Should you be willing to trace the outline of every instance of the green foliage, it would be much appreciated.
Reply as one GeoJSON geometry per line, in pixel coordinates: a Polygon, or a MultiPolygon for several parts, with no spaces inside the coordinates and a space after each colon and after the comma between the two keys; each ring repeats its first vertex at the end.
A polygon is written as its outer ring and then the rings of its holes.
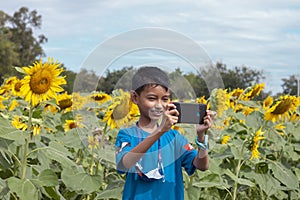
{"type": "Polygon", "coordinates": [[[9,18],[8,23],[10,24],[8,29],[12,34],[11,41],[15,44],[16,48],[16,52],[19,52],[19,56],[20,64],[24,66],[29,65],[35,61],[38,56],[43,56],[44,54],[41,45],[48,40],[44,35],[38,35],[36,39],[33,34],[33,29],[41,28],[42,19],[41,21],[42,16],[38,14],[36,10],[30,11],[25,7],[21,7],[18,11],[14,13],[12,17],[9,18]]]}
{"type": "MultiPolygon", "coordinates": [[[[244,115],[239,116],[229,110],[225,112],[223,117],[233,119],[246,120],[245,123],[240,123],[236,120],[232,120],[229,126],[227,126],[221,131],[219,136],[217,131],[213,131],[212,136],[211,143],[215,143],[210,149],[210,168],[205,172],[199,172],[195,174],[190,178],[185,178],[186,195],[188,199],[294,199],[298,199],[300,194],[299,173],[299,163],[300,159],[299,152],[299,136],[300,126],[299,120],[292,122],[287,121],[283,124],[287,127],[284,132],[280,132],[275,128],[275,124],[264,120],[263,110],[258,103],[254,104],[253,100],[243,104],[254,106],[260,109],[253,112],[245,118],[244,115]],[[262,155],[260,159],[250,159],[251,155],[251,144],[254,134],[261,126],[264,132],[265,139],[259,144],[259,150],[262,155]],[[219,143],[225,135],[230,135],[231,137],[228,143],[223,145],[219,143]],[[200,194],[200,197],[196,196],[200,194]]],[[[219,124],[222,120],[216,118],[216,124],[219,124]]],[[[194,133],[184,133],[188,135],[194,133]]]]}
{"type": "Polygon", "coordinates": [[[220,73],[224,83],[225,88],[232,89],[239,88],[244,89],[255,84],[259,83],[265,78],[263,75],[263,71],[259,71],[245,66],[238,67],[234,67],[234,69],[227,69],[226,65],[222,63],[218,63],[217,62],[216,67],[220,73]]]}
{"type": "Polygon", "coordinates": [[[62,73],[61,75],[64,76],[67,83],[66,85],[63,85],[64,90],[68,92],[68,94],[72,94],[73,90],[74,83],[76,78],[77,73],[76,73],[71,70],[67,70],[63,65],[64,70],[65,69],[62,73]]]}
{"type": "Polygon", "coordinates": [[[74,81],[73,88],[73,92],[88,92],[96,91],[97,86],[99,79],[99,78],[94,71],[89,71],[85,69],[81,69],[81,71],[77,74],[75,79],[74,81]],[[75,88],[75,91],[74,90],[75,88]]]}
{"type": "MultiPolygon", "coordinates": [[[[83,107],[81,114],[85,116],[84,127],[73,129],[67,132],[62,129],[66,120],[75,118],[74,114],[79,111],[67,112],[63,110],[54,113],[43,110],[45,105],[56,106],[55,101],[47,101],[31,109],[24,109],[26,104],[22,99],[17,99],[22,106],[10,111],[3,109],[0,118],[0,199],[120,199],[122,195],[122,190],[124,183],[124,176],[117,174],[115,163],[115,151],[114,146],[117,130],[108,130],[105,123],[101,122],[96,113],[110,104],[103,104],[101,109],[95,108],[83,107]],[[10,125],[14,115],[19,115],[25,121],[32,117],[31,123],[38,123],[42,128],[40,135],[32,136],[32,130],[21,131],[10,125]],[[94,130],[100,127],[103,132],[98,146],[91,149],[88,145],[90,144],[89,137],[96,138],[94,130]]],[[[240,100],[235,103],[257,109],[250,114],[246,115],[240,112],[236,112],[231,108],[225,111],[221,117],[215,120],[216,127],[223,126],[223,128],[215,128],[209,131],[210,141],[210,166],[206,172],[198,171],[192,176],[184,175],[185,199],[274,199],[298,199],[300,193],[299,184],[300,177],[299,162],[299,154],[300,150],[299,139],[300,125],[299,120],[283,122],[286,128],[279,132],[275,127],[276,123],[264,120],[264,111],[261,102],[240,100]],[[251,147],[256,131],[261,128],[264,132],[264,139],[259,143],[260,159],[251,159],[251,147]],[[224,135],[230,135],[231,137],[227,144],[220,144],[224,135]],[[224,119],[230,119],[225,127],[224,119]]],[[[184,134],[191,142],[195,135],[194,125],[180,125],[184,130],[184,134]]],[[[12,100],[17,98],[13,98],[2,102],[8,106],[12,100]]],[[[295,112],[299,114],[299,107],[295,112]]]]}
{"type": "Polygon", "coordinates": [[[37,11],[29,11],[29,9],[25,7],[21,7],[18,11],[13,14],[13,16],[10,16],[2,11],[0,11],[0,58],[1,56],[0,65],[0,83],[2,83],[4,79],[9,77],[18,75],[14,69],[14,66],[25,66],[29,65],[35,61],[39,57],[45,55],[41,46],[43,43],[47,42],[47,38],[43,35],[35,36],[33,30],[41,28],[41,21],[42,23],[41,15],[38,15],[37,11]]]}
{"type": "Polygon", "coordinates": [[[121,89],[127,89],[125,90],[131,89],[131,84],[132,72],[133,67],[125,67],[120,70],[115,70],[111,72],[112,71],[108,70],[106,71],[106,75],[100,78],[97,88],[97,91],[104,91],[104,92],[109,94],[114,90],[116,86],[121,89]],[[129,73],[131,74],[126,74],[129,73]]]}
{"type": "Polygon", "coordinates": [[[282,79],[283,83],[282,86],[283,90],[283,94],[297,95],[297,91],[298,81],[297,77],[294,75],[292,75],[288,78],[284,78],[282,79]]]}

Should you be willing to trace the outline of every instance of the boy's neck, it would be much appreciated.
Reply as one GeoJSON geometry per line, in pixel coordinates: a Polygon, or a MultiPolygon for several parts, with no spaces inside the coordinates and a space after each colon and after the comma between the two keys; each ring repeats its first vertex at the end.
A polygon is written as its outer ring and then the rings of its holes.
{"type": "Polygon", "coordinates": [[[152,133],[158,128],[158,121],[154,120],[150,120],[152,121],[147,120],[139,119],[138,123],[138,127],[142,129],[147,132],[152,133]]]}

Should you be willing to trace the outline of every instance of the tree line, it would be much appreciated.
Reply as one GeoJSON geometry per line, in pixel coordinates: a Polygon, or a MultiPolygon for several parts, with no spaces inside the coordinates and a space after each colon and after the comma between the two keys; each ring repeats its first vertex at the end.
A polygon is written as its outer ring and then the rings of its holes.
{"type": "MultiPolygon", "coordinates": [[[[48,41],[47,37],[43,34],[36,36],[34,34],[34,30],[41,29],[42,21],[42,17],[36,10],[30,11],[27,7],[22,7],[11,16],[0,10],[0,84],[2,84],[5,79],[11,76],[21,76],[14,68],[16,66],[20,66],[19,67],[31,65],[34,61],[46,56],[46,55],[41,45],[48,41]]],[[[63,74],[66,78],[68,84],[64,86],[66,91],[72,93],[76,78],[80,77],[82,85],[76,86],[77,90],[82,91],[94,89],[108,93],[110,93],[115,87],[117,83],[124,74],[132,70],[133,66],[124,66],[121,70],[106,71],[105,75],[99,78],[95,72],[85,69],[81,69],[80,72],[75,72],[67,69],[64,65],[65,70],[63,74]],[[97,86],[95,88],[95,82],[97,82],[97,86]]],[[[224,63],[216,63],[214,67],[218,70],[223,80],[225,88],[229,90],[237,88],[244,89],[256,83],[261,83],[265,78],[262,70],[255,70],[245,66],[234,67],[233,69],[229,69],[224,63]]],[[[203,96],[208,97],[209,93],[206,83],[203,76],[209,74],[209,71],[202,71],[201,73],[197,74],[191,72],[187,73],[183,72],[178,68],[171,72],[169,76],[177,76],[184,77],[193,89],[197,97],[203,96]]],[[[286,94],[297,95],[297,80],[296,75],[292,75],[288,78],[282,78],[282,92],[276,95],[286,94]]],[[[177,95],[184,96],[185,88],[182,88],[177,95]]],[[[270,94],[270,92],[267,92],[260,95],[265,95],[270,94]]],[[[184,87],[184,84],[178,84],[179,87],[184,87]]]]}

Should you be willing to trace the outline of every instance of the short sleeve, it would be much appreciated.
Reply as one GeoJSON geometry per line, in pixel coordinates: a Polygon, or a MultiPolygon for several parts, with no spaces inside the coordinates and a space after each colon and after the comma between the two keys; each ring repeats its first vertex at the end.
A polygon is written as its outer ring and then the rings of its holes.
{"type": "Polygon", "coordinates": [[[193,164],[193,161],[197,155],[197,151],[194,148],[185,137],[180,134],[177,134],[176,137],[176,148],[180,150],[178,151],[181,162],[182,167],[185,169],[188,174],[188,175],[192,175],[195,172],[196,168],[193,164]]]}
{"type": "Polygon", "coordinates": [[[115,145],[116,151],[116,162],[117,172],[121,174],[128,172],[129,170],[122,165],[122,159],[124,155],[130,151],[133,147],[133,137],[128,133],[127,129],[121,129],[118,133],[118,134],[115,145]]]}

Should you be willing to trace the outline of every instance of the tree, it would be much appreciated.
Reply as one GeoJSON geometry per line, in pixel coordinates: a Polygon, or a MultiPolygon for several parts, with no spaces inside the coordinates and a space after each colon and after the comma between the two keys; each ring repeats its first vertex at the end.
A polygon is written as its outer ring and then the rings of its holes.
{"type": "Polygon", "coordinates": [[[73,88],[74,84],[77,74],[78,73],[71,71],[73,70],[69,70],[63,65],[65,64],[62,64],[62,68],[64,68],[64,70],[61,75],[66,77],[65,78],[65,79],[67,83],[66,85],[63,85],[64,90],[68,92],[68,94],[71,94],[73,92],[73,88]]]}
{"type": "Polygon", "coordinates": [[[12,67],[8,67],[6,66],[11,66],[19,64],[18,54],[15,50],[15,44],[11,41],[12,35],[12,34],[5,26],[9,17],[8,15],[1,11],[0,12],[0,62],[0,70],[1,68],[0,75],[0,84],[2,84],[4,80],[4,79],[8,78],[8,77],[16,74],[16,72],[12,67]]]}
{"type": "Polygon", "coordinates": [[[127,90],[131,88],[131,80],[133,73],[133,67],[125,67],[120,70],[115,70],[111,72],[110,70],[107,70],[106,75],[105,77],[101,77],[98,84],[97,91],[102,91],[109,94],[110,93],[115,89],[122,89],[127,90]]]}
{"type": "Polygon", "coordinates": [[[38,35],[37,39],[33,35],[33,29],[40,29],[42,22],[42,16],[37,14],[37,10],[30,11],[25,7],[21,7],[18,11],[14,13],[13,17],[9,18],[10,26],[9,30],[12,32],[12,42],[14,42],[16,46],[16,50],[19,54],[20,65],[30,65],[36,60],[38,56],[45,56],[44,52],[41,46],[43,43],[47,42],[47,38],[43,35],[38,35]]]}
{"type": "Polygon", "coordinates": [[[205,96],[207,99],[209,96],[209,91],[206,83],[203,78],[200,74],[188,73],[189,74],[185,74],[184,77],[185,78],[187,79],[193,88],[195,92],[197,98],[198,97],[205,96]]]}
{"type": "Polygon", "coordinates": [[[232,69],[227,69],[226,65],[222,63],[217,63],[216,66],[220,73],[224,83],[225,88],[232,89],[239,88],[244,89],[254,84],[259,83],[265,78],[263,75],[263,71],[261,71],[255,70],[245,66],[237,67],[237,66],[232,69]]]}
{"type": "Polygon", "coordinates": [[[18,11],[13,14],[13,16],[10,16],[2,11],[0,11],[0,53],[1,57],[0,64],[0,71],[1,69],[0,79],[8,78],[6,77],[17,75],[13,67],[14,66],[26,66],[30,65],[41,56],[45,56],[44,52],[40,44],[47,42],[47,38],[43,35],[39,35],[36,39],[34,36],[33,29],[37,29],[41,28],[41,15],[37,15],[37,11],[30,11],[25,7],[21,7],[18,11]]]}
{"type": "Polygon", "coordinates": [[[284,78],[282,79],[283,83],[282,86],[281,84],[283,90],[283,94],[297,95],[298,80],[297,79],[295,75],[292,75],[288,78],[284,78]]]}
{"type": "Polygon", "coordinates": [[[74,81],[72,86],[71,84],[70,86],[70,82],[68,87],[73,87],[73,92],[89,93],[96,90],[99,79],[99,78],[94,71],[85,69],[83,68],[76,76],[74,81]]]}

